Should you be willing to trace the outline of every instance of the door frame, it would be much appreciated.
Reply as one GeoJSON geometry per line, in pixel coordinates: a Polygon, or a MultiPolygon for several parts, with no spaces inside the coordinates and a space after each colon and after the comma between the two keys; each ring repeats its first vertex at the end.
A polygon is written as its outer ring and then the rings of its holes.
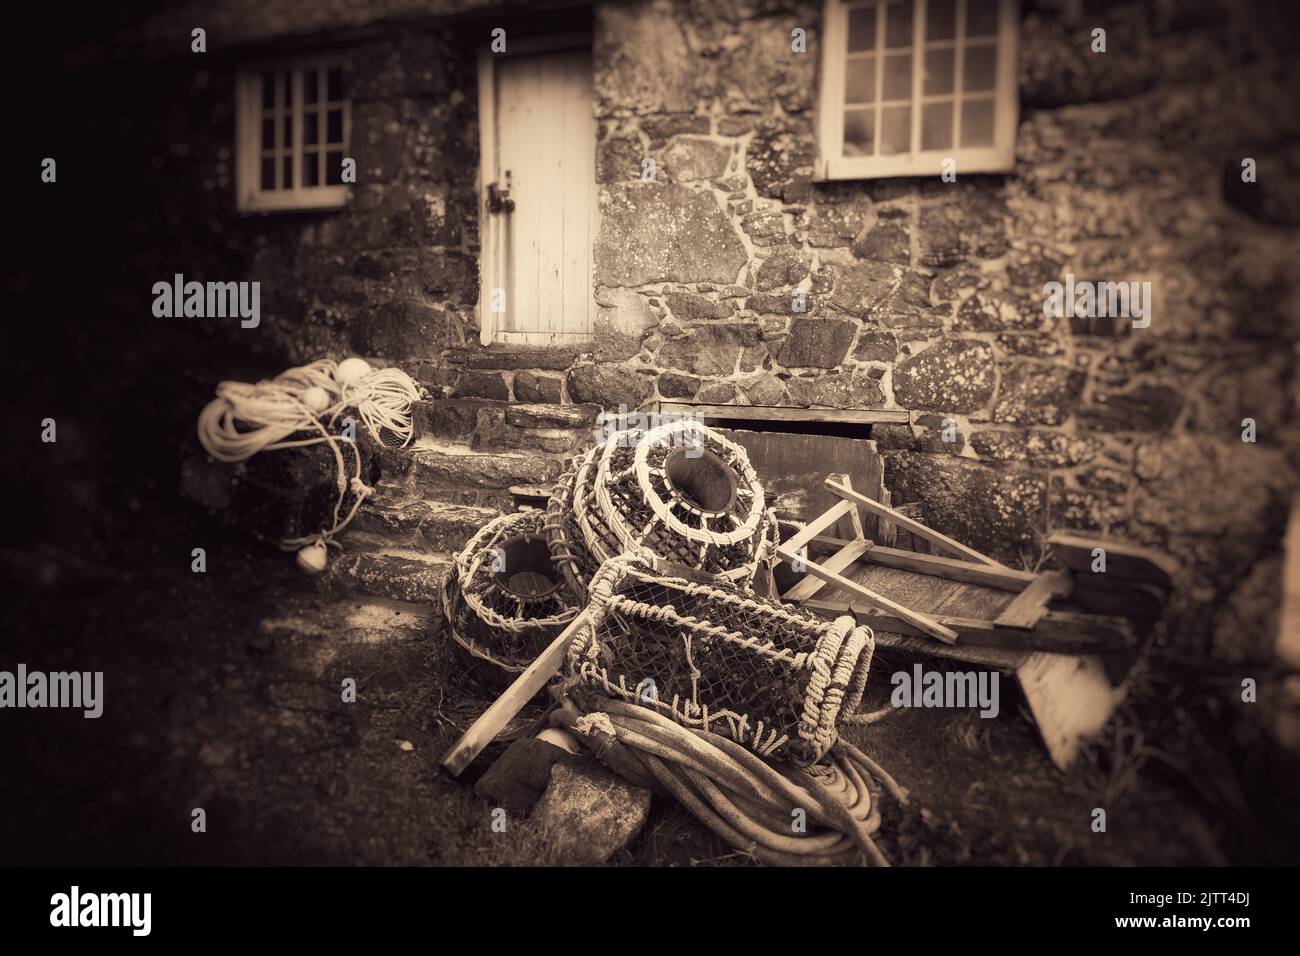
{"type": "MultiPolygon", "coordinates": [[[[495,61],[501,57],[542,53],[554,53],[578,49],[592,49],[591,32],[567,32],[563,33],[533,35],[515,38],[507,36],[507,48],[505,53],[493,53],[488,43],[479,47],[477,59],[480,158],[477,179],[480,249],[480,278],[478,307],[481,345],[487,346],[496,341],[497,315],[490,309],[492,289],[505,287],[504,277],[508,275],[510,253],[507,230],[503,229],[505,216],[487,213],[489,177],[497,166],[498,128],[497,90],[495,61]]],[[[593,248],[587,253],[593,256],[597,222],[596,184],[593,178],[592,227],[593,248]]],[[[590,148],[596,149],[594,140],[590,148]]]]}

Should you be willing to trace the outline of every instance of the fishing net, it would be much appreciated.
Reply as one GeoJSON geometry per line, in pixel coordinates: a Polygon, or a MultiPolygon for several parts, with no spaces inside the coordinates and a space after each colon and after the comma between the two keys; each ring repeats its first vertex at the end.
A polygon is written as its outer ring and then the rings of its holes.
{"type": "Polygon", "coordinates": [[[821,759],[835,742],[838,716],[854,712],[861,700],[874,646],[873,632],[846,615],[830,623],[716,580],[702,583],[651,571],[640,562],[624,558],[605,565],[590,583],[588,619],[568,649],[567,668],[573,681],[619,699],[648,707],[680,724],[725,736],[767,759],[783,759],[804,767],[821,759]]]}
{"type": "MultiPolygon", "coordinates": [[[[351,480],[356,476],[371,489],[381,478],[381,446],[367,432],[357,431],[355,441],[345,440],[334,430],[338,452],[344,462],[342,470],[330,444],[321,443],[287,447],[268,454],[254,455],[232,467],[230,503],[221,514],[262,540],[277,542],[314,537],[335,526],[341,516],[350,514],[362,492],[351,480]]],[[[304,431],[290,435],[288,441],[307,440],[316,436],[304,431]]]]}
{"type": "Polygon", "coordinates": [[[525,669],[578,612],[578,601],[554,566],[543,532],[545,514],[539,510],[504,515],[488,523],[474,536],[456,558],[443,584],[444,609],[454,641],[472,656],[513,674],[525,669]]]}
{"type": "Polygon", "coordinates": [[[547,504],[544,531],[554,563],[572,592],[585,601],[587,585],[601,563],[588,546],[583,531],[579,525],[575,507],[580,475],[586,480],[594,476],[593,461],[599,450],[593,448],[575,458],[556,483],[547,504]]]}
{"type": "Polygon", "coordinates": [[[766,558],[774,531],[773,516],[765,509],[763,490],[742,448],[693,419],[681,419],[646,431],[630,430],[615,433],[607,443],[579,460],[572,491],[573,522],[587,551],[597,564],[625,552],[642,552],[744,584],[752,581],[759,563],[766,558]]]}

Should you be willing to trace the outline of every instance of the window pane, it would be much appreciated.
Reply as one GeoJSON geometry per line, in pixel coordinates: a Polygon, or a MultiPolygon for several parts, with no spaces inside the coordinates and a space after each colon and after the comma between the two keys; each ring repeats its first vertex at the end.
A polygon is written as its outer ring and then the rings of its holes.
{"type": "Polygon", "coordinates": [[[293,178],[292,157],[289,155],[285,155],[282,160],[283,168],[283,188],[289,189],[293,188],[293,178]]]}
{"type": "Polygon", "coordinates": [[[928,50],[925,55],[925,75],[923,87],[923,95],[937,95],[953,93],[954,62],[955,51],[951,49],[928,50]]]}
{"type": "Polygon", "coordinates": [[[890,4],[887,10],[886,21],[886,47],[902,47],[911,46],[913,41],[912,21],[913,11],[913,4],[912,0],[890,4]]]}
{"type": "Polygon", "coordinates": [[[874,129],[875,113],[874,109],[854,109],[845,111],[845,119],[843,156],[871,156],[874,151],[874,129]]]}
{"type": "Polygon", "coordinates": [[[318,96],[318,85],[319,71],[315,69],[304,70],[304,102],[309,104],[317,102],[318,96]]]}
{"type": "Polygon", "coordinates": [[[315,110],[304,110],[304,143],[307,145],[314,145],[318,143],[319,125],[318,112],[315,110]]]}
{"type": "Polygon", "coordinates": [[[341,144],[343,139],[342,126],[342,110],[338,109],[334,109],[328,111],[327,118],[326,142],[332,144],[341,144]]]}
{"type": "Polygon", "coordinates": [[[343,99],[342,93],[341,68],[334,68],[327,71],[327,98],[332,101],[338,101],[343,99]]]}
{"type": "Polygon", "coordinates": [[[326,181],[327,185],[342,185],[342,171],[343,153],[340,151],[331,151],[326,154],[326,181]]]}
{"type": "Polygon", "coordinates": [[[273,118],[264,118],[262,122],[261,141],[261,149],[275,149],[274,139],[275,129],[275,122],[273,118]]]}
{"type": "Polygon", "coordinates": [[[992,100],[973,100],[965,99],[962,104],[961,139],[961,146],[993,146],[993,127],[994,105],[992,100]]]}
{"type": "Polygon", "coordinates": [[[271,190],[275,189],[275,166],[276,160],[272,157],[270,158],[263,158],[261,165],[261,190],[271,190]]]}
{"type": "Polygon", "coordinates": [[[262,105],[264,109],[272,109],[274,106],[274,91],[273,74],[261,74],[262,100],[262,105]]]}
{"type": "Polygon", "coordinates": [[[881,155],[905,154],[910,152],[911,132],[911,106],[906,107],[891,107],[883,109],[880,150],[881,155]]]}
{"type": "Polygon", "coordinates": [[[953,106],[951,102],[924,104],[922,111],[922,137],[921,150],[948,149],[952,144],[953,106]]]}
{"type": "Polygon", "coordinates": [[[967,0],[967,20],[965,33],[967,37],[996,35],[997,29],[997,12],[998,0],[967,0]]]}
{"type": "Polygon", "coordinates": [[[912,93],[912,54],[897,54],[886,56],[884,63],[883,80],[883,100],[911,99],[912,93]]]}
{"type": "Polygon", "coordinates": [[[965,57],[963,73],[963,91],[991,90],[995,88],[996,47],[988,45],[968,46],[965,51],[965,57]]]}
{"type": "Polygon", "coordinates": [[[867,103],[874,102],[876,95],[875,87],[876,59],[873,55],[848,61],[846,65],[846,91],[845,95],[847,103],[867,103]]]}
{"type": "Polygon", "coordinates": [[[313,150],[305,150],[303,156],[303,184],[307,187],[311,187],[319,185],[319,163],[320,157],[318,152],[313,150]]]}
{"type": "Polygon", "coordinates": [[[285,112],[282,117],[282,137],[278,144],[280,148],[289,148],[292,144],[292,117],[290,112],[285,112]]]}
{"type": "Polygon", "coordinates": [[[876,18],[876,10],[874,4],[865,6],[849,8],[849,34],[848,47],[849,51],[871,50],[875,48],[876,42],[875,28],[876,18]]]}
{"type": "Polygon", "coordinates": [[[954,38],[955,12],[955,0],[929,0],[926,16],[926,32],[928,40],[942,40],[954,38]]]}

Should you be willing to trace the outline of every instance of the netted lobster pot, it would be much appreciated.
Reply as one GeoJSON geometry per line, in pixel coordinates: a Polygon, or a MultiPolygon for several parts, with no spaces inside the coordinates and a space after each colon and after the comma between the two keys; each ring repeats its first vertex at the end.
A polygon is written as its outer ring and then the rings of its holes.
{"type": "Polygon", "coordinates": [[[575,616],[580,605],[554,566],[543,532],[545,514],[539,510],[505,515],[486,524],[468,543],[443,581],[443,604],[453,640],[470,655],[512,675],[524,670],[575,616]]]}
{"type": "Polygon", "coordinates": [[[577,519],[575,505],[579,474],[594,480],[595,469],[593,463],[599,452],[599,448],[593,448],[576,457],[557,481],[547,504],[544,528],[552,559],[572,593],[585,601],[587,585],[601,564],[587,543],[577,519]]]}
{"type": "Polygon", "coordinates": [[[846,615],[830,623],[721,582],[700,583],[654,573],[639,562],[621,559],[606,565],[591,583],[588,623],[580,628],[566,655],[569,677],[604,694],[654,709],[680,724],[724,735],[765,758],[806,766],[821,759],[836,741],[838,717],[855,712],[863,694],[874,645],[873,632],[846,615]]]}
{"type": "MultiPolygon", "coordinates": [[[[230,503],[222,513],[260,538],[276,542],[315,535],[333,527],[339,518],[348,515],[356,502],[356,493],[350,481],[358,474],[362,482],[373,489],[381,475],[380,445],[363,429],[358,426],[354,442],[339,438],[336,432],[338,452],[343,458],[341,469],[331,444],[323,443],[265,451],[233,466],[230,503]],[[345,492],[340,505],[340,474],[345,492]]],[[[320,433],[304,431],[290,436],[285,441],[319,439],[320,433]]]]}
{"type": "Polygon", "coordinates": [[[693,419],[681,419],[643,432],[631,431],[616,433],[598,452],[589,498],[581,469],[575,491],[575,514],[589,549],[601,560],[625,552],[647,551],[652,555],[740,583],[750,583],[774,533],[773,516],[766,511],[763,490],[743,448],[693,419]]]}

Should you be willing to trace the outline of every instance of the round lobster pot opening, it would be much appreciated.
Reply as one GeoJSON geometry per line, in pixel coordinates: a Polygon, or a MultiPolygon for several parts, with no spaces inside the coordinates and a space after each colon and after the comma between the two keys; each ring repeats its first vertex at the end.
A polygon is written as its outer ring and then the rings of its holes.
{"type": "Polygon", "coordinates": [[[665,475],[674,490],[678,491],[687,503],[706,513],[723,513],[735,502],[738,485],[735,474],[718,455],[706,449],[676,449],[665,461],[665,475]]]}
{"type": "Polygon", "coordinates": [[[546,597],[556,592],[561,584],[551,559],[550,550],[544,537],[537,534],[511,537],[501,544],[503,569],[494,573],[494,580],[501,589],[523,600],[535,600],[546,597]]]}

